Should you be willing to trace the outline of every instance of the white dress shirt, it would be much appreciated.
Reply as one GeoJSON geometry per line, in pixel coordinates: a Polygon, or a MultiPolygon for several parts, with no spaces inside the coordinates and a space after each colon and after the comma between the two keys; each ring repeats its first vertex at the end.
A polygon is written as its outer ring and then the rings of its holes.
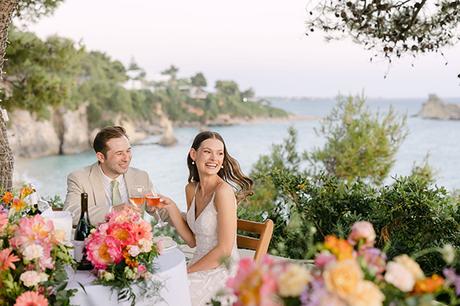
{"type": "MultiPolygon", "coordinates": [[[[113,206],[112,199],[112,188],[111,183],[113,179],[105,175],[102,169],[99,164],[99,170],[101,171],[104,190],[106,200],[109,205],[109,206],[113,206]]],[[[119,183],[118,187],[120,192],[122,203],[129,203],[128,200],[128,193],[123,174],[114,179],[119,183]]]]}

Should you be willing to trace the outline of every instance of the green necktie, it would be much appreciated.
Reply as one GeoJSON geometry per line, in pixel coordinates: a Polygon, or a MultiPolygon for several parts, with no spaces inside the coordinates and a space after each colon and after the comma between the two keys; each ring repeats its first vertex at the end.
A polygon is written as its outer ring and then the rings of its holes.
{"type": "Polygon", "coordinates": [[[119,189],[119,183],[117,180],[113,180],[111,181],[112,199],[112,206],[114,206],[118,205],[122,203],[121,196],[119,189]]]}

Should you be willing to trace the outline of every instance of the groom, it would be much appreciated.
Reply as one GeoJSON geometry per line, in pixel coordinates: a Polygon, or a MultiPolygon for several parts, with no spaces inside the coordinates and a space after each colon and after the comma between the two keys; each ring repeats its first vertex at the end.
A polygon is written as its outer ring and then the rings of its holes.
{"type": "MultiPolygon", "coordinates": [[[[128,207],[132,209],[133,205],[129,204],[129,192],[138,185],[144,186],[148,190],[152,190],[152,183],[147,172],[135,168],[129,167],[132,157],[131,146],[124,127],[119,126],[110,126],[102,129],[96,136],[93,143],[93,147],[96,153],[97,162],[82,169],[77,170],[69,174],[67,180],[67,193],[64,206],[64,210],[71,211],[73,218],[73,225],[77,224],[80,216],[81,198],[81,193],[86,192],[88,195],[88,207],[89,217],[92,225],[96,225],[101,222],[105,221],[105,216],[112,210],[120,210],[128,207]]],[[[167,220],[167,214],[164,210],[160,215],[167,220]]]]}

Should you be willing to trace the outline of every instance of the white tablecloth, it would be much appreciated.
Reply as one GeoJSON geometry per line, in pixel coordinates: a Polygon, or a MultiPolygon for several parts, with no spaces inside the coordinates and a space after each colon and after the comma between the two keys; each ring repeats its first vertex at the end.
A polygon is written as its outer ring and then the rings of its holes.
{"type": "MultiPolygon", "coordinates": [[[[157,270],[155,273],[154,278],[163,282],[164,286],[160,291],[160,295],[164,302],[155,302],[142,300],[142,297],[137,297],[136,302],[136,306],[140,305],[171,306],[190,306],[191,304],[186,270],[186,266],[184,254],[176,247],[165,251],[162,255],[155,259],[157,270]]],[[[90,284],[96,277],[89,272],[85,271],[78,271],[74,274],[69,276],[69,281],[68,288],[74,288],[79,290],[71,300],[71,304],[83,306],[102,306],[117,305],[130,306],[129,302],[117,303],[117,292],[111,292],[111,287],[90,284]],[[85,293],[78,283],[84,285],[86,293],[85,293]]]]}

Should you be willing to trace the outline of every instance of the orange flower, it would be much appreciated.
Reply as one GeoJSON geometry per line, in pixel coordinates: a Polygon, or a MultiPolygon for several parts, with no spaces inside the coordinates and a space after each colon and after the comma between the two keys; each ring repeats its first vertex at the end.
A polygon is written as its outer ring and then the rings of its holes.
{"type": "Polygon", "coordinates": [[[13,203],[11,207],[16,211],[20,211],[26,207],[28,205],[21,199],[17,199],[17,198],[13,200],[13,203]]]}
{"type": "Polygon", "coordinates": [[[430,277],[422,280],[417,280],[417,281],[414,288],[414,292],[420,294],[429,293],[433,293],[437,291],[442,287],[444,283],[444,279],[440,276],[436,274],[435,274],[430,277]]]}
{"type": "Polygon", "coordinates": [[[326,249],[327,249],[336,256],[338,261],[346,260],[348,259],[352,259],[353,247],[348,241],[344,239],[340,239],[334,236],[329,235],[327,236],[326,236],[324,245],[326,249]]]}
{"type": "Polygon", "coordinates": [[[20,261],[19,260],[19,259],[16,255],[12,254],[11,255],[12,250],[8,248],[9,249],[4,249],[1,251],[0,252],[0,271],[5,271],[11,268],[12,269],[14,270],[16,268],[14,264],[14,262],[20,261]]]}
{"type": "Polygon", "coordinates": [[[32,291],[26,291],[17,298],[15,303],[14,306],[48,306],[48,300],[42,295],[36,292],[32,291]]]}
{"type": "Polygon", "coordinates": [[[12,201],[14,197],[12,193],[10,192],[5,192],[2,197],[2,201],[6,204],[8,204],[12,201]]]}
{"type": "Polygon", "coordinates": [[[29,186],[23,186],[25,187],[21,188],[20,193],[20,199],[23,199],[34,192],[34,189],[29,186]]]}
{"type": "Polygon", "coordinates": [[[134,260],[129,257],[126,257],[125,259],[125,263],[130,267],[137,267],[139,265],[138,261],[134,260]]]}

